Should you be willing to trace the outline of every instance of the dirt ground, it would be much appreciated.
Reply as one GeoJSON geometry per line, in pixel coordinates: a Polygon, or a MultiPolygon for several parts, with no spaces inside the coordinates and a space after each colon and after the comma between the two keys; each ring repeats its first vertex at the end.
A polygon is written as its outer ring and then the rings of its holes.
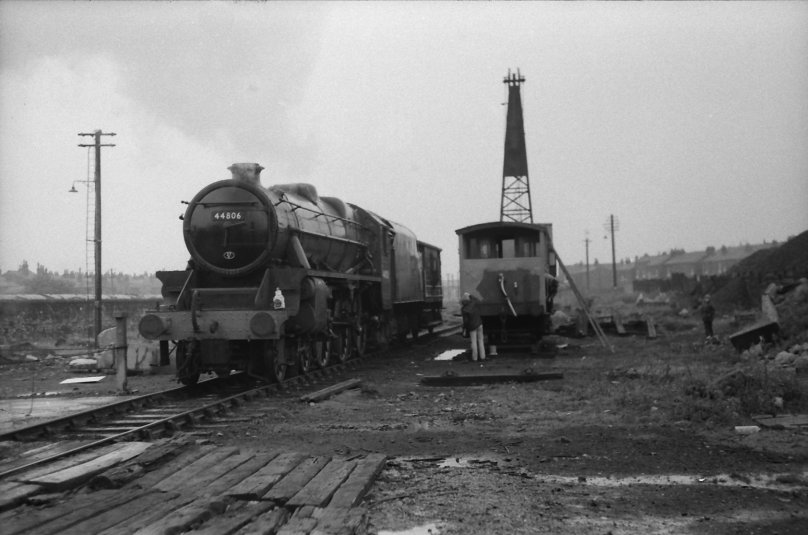
{"type": "MultiPolygon", "coordinates": [[[[347,376],[362,378],[361,388],[344,392],[320,403],[303,403],[294,396],[273,405],[274,409],[264,417],[217,432],[209,438],[217,444],[274,447],[311,453],[347,455],[380,452],[390,456],[387,465],[365,499],[369,509],[368,533],[494,534],[503,533],[808,533],[808,430],[766,428],[749,435],[736,433],[735,426],[754,424],[736,400],[697,395],[697,387],[738,364],[738,356],[727,346],[699,350],[696,333],[680,333],[649,341],[643,337],[609,338],[615,349],[613,354],[593,338],[555,340],[567,344],[554,358],[537,358],[525,353],[503,353],[480,364],[462,360],[434,360],[444,350],[464,348],[467,341],[458,336],[441,337],[400,348],[388,359],[377,359],[347,376]],[[527,370],[563,372],[563,380],[450,387],[422,386],[420,379],[429,375],[520,374],[527,370]]],[[[58,385],[60,379],[73,376],[61,360],[0,366],[0,406],[19,395],[34,392],[61,392],[55,396],[115,395],[114,376],[92,385],[58,385]]],[[[174,385],[170,373],[130,378],[129,388],[142,392],[174,385]]],[[[789,383],[805,390],[805,382],[789,383]]]]}

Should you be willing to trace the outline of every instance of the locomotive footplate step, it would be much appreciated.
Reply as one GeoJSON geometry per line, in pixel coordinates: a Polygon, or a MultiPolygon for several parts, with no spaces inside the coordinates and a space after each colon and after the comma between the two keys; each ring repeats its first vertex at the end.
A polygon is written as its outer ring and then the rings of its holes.
{"type": "Polygon", "coordinates": [[[72,466],[63,461],[51,471],[44,467],[17,475],[1,484],[26,487],[14,503],[9,503],[0,515],[4,535],[27,534],[103,533],[112,535],[120,533],[235,533],[243,529],[272,527],[272,532],[310,534],[355,533],[363,523],[367,510],[360,504],[386,463],[386,454],[322,457],[299,452],[199,445],[175,438],[151,444],[131,443],[107,448],[102,456],[106,463],[119,462],[107,468],[110,477],[97,473],[103,463],[89,461],[86,455],[77,457],[72,466]],[[96,477],[89,486],[83,484],[92,476],[96,477]],[[82,477],[60,477],[68,473],[82,477]],[[50,483],[56,476],[58,485],[50,483]],[[46,499],[36,501],[37,494],[46,499]]]}
{"type": "Polygon", "coordinates": [[[547,380],[552,380],[563,379],[563,374],[559,372],[555,372],[535,373],[530,370],[527,370],[520,374],[473,375],[459,375],[453,372],[449,372],[440,376],[430,376],[421,378],[420,383],[426,386],[469,386],[485,384],[491,384],[515,382],[520,383],[535,382],[547,380]]]}

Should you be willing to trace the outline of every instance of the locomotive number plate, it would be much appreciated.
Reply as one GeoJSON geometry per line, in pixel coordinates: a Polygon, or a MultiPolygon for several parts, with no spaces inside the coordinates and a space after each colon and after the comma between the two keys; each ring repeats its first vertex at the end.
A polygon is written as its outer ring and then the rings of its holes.
{"type": "Polygon", "coordinates": [[[245,218],[243,212],[239,211],[227,210],[218,210],[212,212],[212,219],[217,222],[234,221],[243,221],[245,218]]]}

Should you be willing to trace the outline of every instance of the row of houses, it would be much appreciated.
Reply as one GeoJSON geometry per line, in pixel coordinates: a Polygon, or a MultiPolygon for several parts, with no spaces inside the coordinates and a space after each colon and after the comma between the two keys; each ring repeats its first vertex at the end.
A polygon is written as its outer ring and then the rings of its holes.
{"type": "Polygon", "coordinates": [[[682,250],[673,250],[668,253],[652,256],[648,255],[618,262],[614,267],[611,263],[597,263],[586,266],[583,262],[565,267],[579,289],[586,290],[602,290],[613,288],[616,272],[617,286],[632,292],[635,281],[666,280],[678,275],[696,279],[726,275],[728,270],[750,255],[758,251],[778,246],[777,242],[765,242],[761,244],[717,248],[709,247],[703,251],[689,252],[682,250]]]}

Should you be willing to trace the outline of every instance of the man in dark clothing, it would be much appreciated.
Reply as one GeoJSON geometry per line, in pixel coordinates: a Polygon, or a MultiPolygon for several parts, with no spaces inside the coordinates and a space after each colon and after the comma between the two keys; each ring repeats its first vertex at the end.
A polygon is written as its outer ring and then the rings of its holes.
{"type": "Polygon", "coordinates": [[[702,303],[699,308],[700,308],[705,331],[706,338],[710,340],[714,337],[712,325],[715,313],[715,309],[711,302],[710,294],[706,294],[702,303]]]}
{"type": "Polygon", "coordinates": [[[482,319],[477,308],[477,300],[468,293],[464,293],[461,302],[461,311],[463,323],[463,329],[468,333],[471,343],[472,361],[485,360],[486,356],[485,352],[482,319]]]}

